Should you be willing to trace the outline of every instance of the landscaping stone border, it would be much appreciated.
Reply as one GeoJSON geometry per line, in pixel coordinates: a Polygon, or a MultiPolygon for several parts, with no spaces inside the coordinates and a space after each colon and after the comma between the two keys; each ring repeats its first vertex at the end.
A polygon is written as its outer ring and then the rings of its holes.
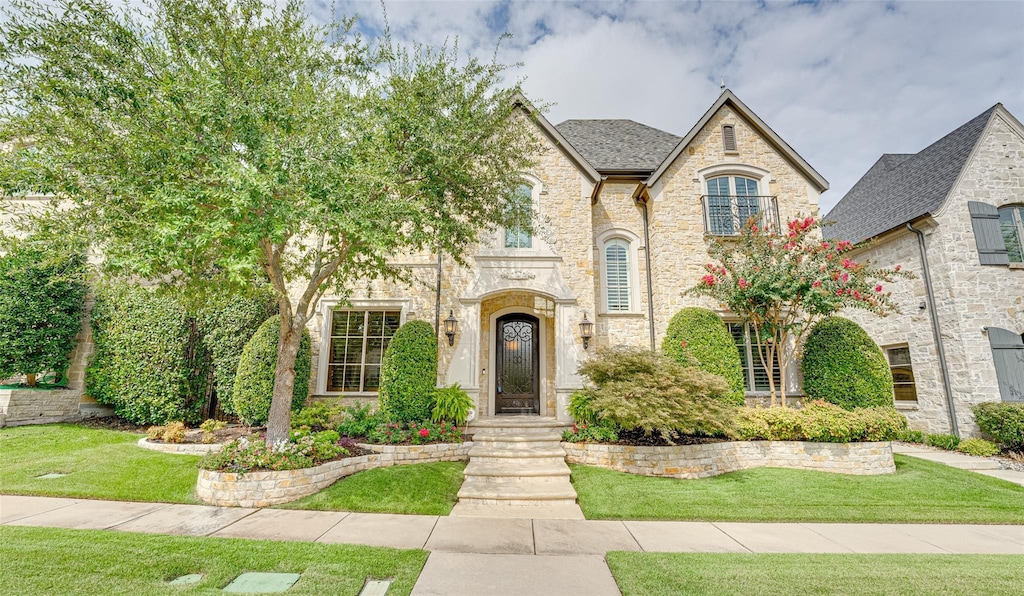
{"type": "Polygon", "coordinates": [[[569,463],[591,465],[639,475],[693,479],[709,477],[735,471],[759,467],[773,467],[821,471],[854,475],[877,475],[895,473],[891,442],[830,443],[790,441],[734,441],[691,445],[663,446],[635,446],[576,443],[563,443],[569,463]]]}
{"type": "Polygon", "coordinates": [[[359,444],[362,448],[374,451],[375,453],[330,462],[310,468],[284,471],[262,471],[243,474],[200,470],[196,487],[196,494],[203,502],[217,506],[262,507],[290,502],[315,493],[329,486],[341,478],[362,471],[382,467],[419,463],[431,463],[445,461],[466,461],[473,442],[465,442],[460,444],[438,444],[406,446],[359,444]]]}
{"type": "Polygon", "coordinates": [[[150,442],[147,438],[143,437],[136,443],[141,447],[151,450],[166,453],[190,455],[205,455],[209,453],[221,451],[225,444],[221,443],[204,444],[200,443],[180,443],[150,442]]]}
{"type": "Polygon", "coordinates": [[[0,427],[75,421],[80,420],[79,404],[83,392],[79,389],[57,388],[49,389],[31,388],[0,389],[0,427]]]}

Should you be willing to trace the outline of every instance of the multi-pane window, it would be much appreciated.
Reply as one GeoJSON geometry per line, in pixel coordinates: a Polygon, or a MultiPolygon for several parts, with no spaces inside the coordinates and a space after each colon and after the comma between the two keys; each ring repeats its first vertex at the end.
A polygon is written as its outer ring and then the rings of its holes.
{"type": "Polygon", "coordinates": [[[400,325],[400,311],[335,309],[331,314],[330,339],[327,376],[327,392],[374,392],[379,389],[380,365],[384,351],[400,325]]]}
{"type": "Polygon", "coordinates": [[[707,180],[707,210],[709,229],[713,235],[736,235],[740,228],[749,218],[758,216],[760,212],[760,199],[758,195],[758,182],[754,179],[738,176],[723,176],[707,180]]]}
{"type": "Polygon", "coordinates": [[[917,401],[916,385],[908,346],[886,348],[887,357],[892,373],[894,389],[894,396],[896,401],[917,401]]]}
{"type": "Polygon", "coordinates": [[[605,255],[605,278],[607,311],[612,312],[631,311],[631,294],[629,252],[629,242],[617,238],[607,241],[604,246],[605,255]]]}
{"type": "Polygon", "coordinates": [[[523,222],[519,225],[513,225],[505,228],[505,248],[532,248],[532,238],[529,232],[532,207],[532,188],[527,185],[520,185],[509,206],[515,221],[523,222]]]}
{"type": "MultiPolygon", "coordinates": [[[[757,335],[749,325],[741,323],[727,323],[739,352],[743,371],[745,392],[753,392],[770,391],[769,379],[766,367],[762,362],[762,353],[767,359],[767,352],[761,352],[762,345],[757,340],[757,335]]],[[[782,372],[778,362],[778,354],[776,354],[776,360],[772,373],[776,390],[782,389],[782,372]]]]}
{"type": "Polygon", "coordinates": [[[1014,263],[1024,263],[1024,205],[1012,205],[998,209],[1000,228],[1005,246],[1008,252],[1009,262],[1014,263]]]}

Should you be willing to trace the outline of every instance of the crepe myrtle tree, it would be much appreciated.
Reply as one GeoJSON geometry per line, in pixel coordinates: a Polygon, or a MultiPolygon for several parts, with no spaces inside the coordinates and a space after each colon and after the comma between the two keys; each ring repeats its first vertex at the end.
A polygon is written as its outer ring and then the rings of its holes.
{"type": "Polygon", "coordinates": [[[738,238],[726,240],[710,239],[709,250],[712,261],[705,265],[706,275],[685,294],[713,298],[749,324],[759,346],[758,358],[767,372],[772,405],[786,406],[785,386],[776,387],[773,374],[776,364],[784,371],[796,355],[796,350],[786,346],[799,346],[808,330],[819,320],[845,308],[862,309],[883,317],[898,310],[889,292],[885,292],[882,283],[910,275],[898,265],[890,269],[873,267],[869,262],[857,262],[848,255],[855,247],[848,241],[830,242],[821,239],[822,222],[812,217],[792,219],[783,234],[760,227],[754,218],[745,223],[738,238]]]}
{"type": "Polygon", "coordinates": [[[391,256],[422,250],[440,250],[458,258],[483,230],[523,219],[511,203],[534,148],[517,84],[503,84],[506,66],[460,57],[456,47],[397,49],[386,34],[370,41],[354,33],[352,18],[321,27],[310,23],[297,0],[278,6],[270,0],[148,0],[144,12],[115,8],[105,0],[21,0],[8,6],[0,27],[0,140],[9,148],[0,155],[0,182],[5,194],[50,193],[105,257],[104,268],[112,274],[195,288],[203,284],[244,283],[256,269],[264,273],[274,288],[281,316],[278,358],[266,439],[271,446],[288,439],[295,360],[304,328],[325,291],[343,295],[356,282],[377,278],[406,279],[407,273],[389,264],[391,256]]]}

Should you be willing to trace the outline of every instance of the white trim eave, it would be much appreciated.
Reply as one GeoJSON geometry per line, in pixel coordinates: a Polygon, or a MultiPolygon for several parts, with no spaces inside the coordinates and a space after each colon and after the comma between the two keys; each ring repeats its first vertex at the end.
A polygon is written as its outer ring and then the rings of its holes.
{"type": "Polygon", "coordinates": [[[646,186],[650,187],[657,183],[661,177],[720,109],[728,103],[780,152],[790,161],[813,183],[820,193],[828,190],[829,185],[826,179],[812,167],[787,143],[727,88],[721,94],[715,102],[645,182],[646,186]]]}

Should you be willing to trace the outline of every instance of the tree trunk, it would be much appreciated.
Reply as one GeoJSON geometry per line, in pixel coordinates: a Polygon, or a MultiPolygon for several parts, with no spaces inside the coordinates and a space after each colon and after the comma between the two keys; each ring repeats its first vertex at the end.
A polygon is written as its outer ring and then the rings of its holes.
{"type": "Polygon", "coordinates": [[[276,370],[272,401],[268,418],[266,442],[269,447],[288,440],[290,432],[290,417],[295,378],[295,364],[302,336],[304,322],[293,317],[290,312],[282,311],[276,370]]]}
{"type": "Polygon", "coordinates": [[[29,387],[35,387],[37,383],[36,378],[36,373],[26,373],[26,385],[29,387]]]}

